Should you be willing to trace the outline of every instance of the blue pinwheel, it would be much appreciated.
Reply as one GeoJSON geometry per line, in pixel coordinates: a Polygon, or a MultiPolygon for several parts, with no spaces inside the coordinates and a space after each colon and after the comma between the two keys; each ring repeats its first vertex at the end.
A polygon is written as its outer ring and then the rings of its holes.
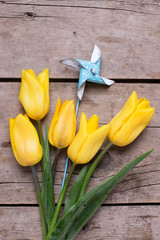
{"type": "Polygon", "coordinates": [[[113,84],[114,82],[114,81],[100,76],[100,68],[101,56],[101,52],[99,48],[98,48],[96,44],[92,53],[91,61],[88,61],[80,60],[72,58],[60,61],[62,63],[72,67],[80,69],[79,79],[78,88],[78,93],[77,93],[79,100],[82,100],[83,95],[86,81],[100,84],[104,84],[109,86],[113,84]]]}

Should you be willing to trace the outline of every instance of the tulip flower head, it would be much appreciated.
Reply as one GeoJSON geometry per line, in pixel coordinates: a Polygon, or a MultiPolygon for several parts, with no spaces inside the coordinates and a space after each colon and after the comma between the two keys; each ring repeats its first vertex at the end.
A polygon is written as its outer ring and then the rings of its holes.
{"type": "Polygon", "coordinates": [[[11,143],[14,155],[18,163],[23,166],[32,166],[39,162],[41,159],[43,154],[42,152],[42,148],[40,144],[37,132],[33,125],[30,121],[26,114],[25,115],[19,114],[15,119],[11,118],[10,119],[10,133],[11,143]]]}
{"type": "Polygon", "coordinates": [[[87,121],[86,115],[83,112],[81,115],[80,126],[79,130],[76,136],[68,148],[67,153],[70,159],[75,163],[80,164],[84,164],[90,161],[96,154],[100,148],[104,141],[108,133],[109,129],[109,125],[105,125],[99,128],[98,127],[98,116],[94,115],[87,121]]]}
{"type": "Polygon", "coordinates": [[[56,109],[50,125],[49,130],[48,137],[50,144],[60,149],[63,148],[67,147],[70,144],[74,137],[76,132],[76,117],[74,101],[72,100],[66,100],[63,105],[61,99],[58,99],[57,102],[56,109]]]}
{"type": "Polygon", "coordinates": [[[45,69],[36,77],[33,71],[34,70],[22,70],[21,79],[21,86],[19,96],[19,98],[26,112],[29,117],[35,120],[39,120],[41,119],[48,113],[49,109],[49,76],[48,69],[45,69]]]}
{"type": "Polygon", "coordinates": [[[155,109],[151,107],[150,106],[149,104],[150,102],[144,98],[142,98],[138,100],[136,92],[134,91],[127,101],[126,103],[120,112],[111,120],[110,125],[110,129],[108,135],[110,141],[114,144],[120,146],[124,146],[129,144],[137,138],[137,137],[143,130],[148,124],[154,115],[155,109]]]}

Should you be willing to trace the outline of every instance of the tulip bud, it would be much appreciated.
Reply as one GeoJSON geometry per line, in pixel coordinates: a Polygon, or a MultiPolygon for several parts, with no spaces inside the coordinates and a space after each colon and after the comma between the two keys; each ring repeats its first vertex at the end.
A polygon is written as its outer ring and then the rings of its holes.
{"type": "Polygon", "coordinates": [[[50,144],[60,149],[63,148],[67,147],[70,144],[74,137],[76,132],[76,117],[74,101],[72,100],[66,100],[63,105],[61,99],[58,99],[55,112],[50,125],[49,130],[48,136],[50,144]]]}
{"type": "Polygon", "coordinates": [[[41,119],[48,113],[49,109],[49,76],[48,69],[45,69],[36,77],[33,71],[34,70],[22,70],[21,79],[22,80],[21,85],[19,96],[19,98],[26,112],[29,117],[35,120],[39,120],[41,119]]]}
{"type": "Polygon", "coordinates": [[[42,152],[42,148],[40,144],[37,132],[33,125],[30,121],[26,115],[19,114],[15,119],[11,118],[10,119],[10,133],[11,143],[14,155],[18,163],[23,166],[30,166],[34,165],[40,161],[42,157],[43,153],[42,152]]]}
{"type": "Polygon", "coordinates": [[[142,98],[138,100],[136,92],[134,91],[127,101],[126,103],[120,112],[111,120],[110,125],[110,129],[108,135],[110,141],[114,144],[120,146],[124,146],[129,144],[137,138],[137,137],[143,130],[148,124],[152,118],[155,111],[155,109],[149,106],[149,101],[144,98],[142,98]]]}
{"type": "Polygon", "coordinates": [[[70,159],[75,163],[80,164],[84,164],[90,161],[96,154],[100,148],[104,141],[108,133],[109,129],[109,125],[105,125],[99,128],[98,127],[98,116],[94,115],[87,121],[86,115],[83,112],[81,115],[80,126],[79,130],[76,136],[68,148],[67,153],[70,159]]]}

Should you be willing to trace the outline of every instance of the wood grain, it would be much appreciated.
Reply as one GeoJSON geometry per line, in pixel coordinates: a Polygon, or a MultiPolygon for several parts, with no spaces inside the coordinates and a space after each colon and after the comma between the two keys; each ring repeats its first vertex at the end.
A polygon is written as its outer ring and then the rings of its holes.
{"type": "MultiPolygon", "coordinates": [[[[102,206],[99,210],[95,215],[83,229],[80,233],[76,239],[77,240],[83,239],[84,240],[143,240],[159,240],[160,230],[159,226],[160,216],[160,206],[102,206]]],[[[0,209],[0,233],[1,239],[10,240],[31,240],[42,239],[41,232],[41,227],[40,220],[39,211],[38,207],[4,207],[0,209]]]]}
{"type": "MultiPolygon", "coordinates": [[[[108,123],[121,108],[131,93],[136,90],[138,97],[145,97],[151,101],[151,106],[156,108],[155,114],[149,125],[139,137],[129,146],[122,148],[113,146],[99,164],[88,186],[88,190],[95,186],[114,174],[126,164],[137,156],[154,147],[154,152],[126,176],[111,193],[97,213],[82,230],[76,240],[159,240],[160,230],[158,223],[160,222],[160,153],[159,149],[160,137],[160,87],[159,83],[160,75],[160,46],[159,42],[160,36],[160,0],[126,0],[122,1],[86,0],[80,1],[56,0],[1,0],[0,5],[0,57],[1,61],[0,68],[0,156],[0,240],[42,240],[40,217],[34,185],[30,168],[23,168],[16,161],[12,152],[9,134],[9,117],[15,117],[19,113],[25,113],[18,98],[20,86],[19,80],[21,76],[21,69],[33,68],[36,74],[49,67],[51,81],[50,86],[50,111],[43,121],[43,127],[46,122],[50,123],[56,104],[57,98],[78,100],[76,94],[79,71],[60,64],[60,60],[72,57],[89,61],[95,42],[102,51],[101,76],[116,79],[117,83],[109,88],[93,84],[87,83],[84,97],[79,109],[77,129],[79,124],[80,115],[82,111],[86,113],[87,118],[96,113],[99,117],[100,125],[108,123]],[[118,83],[121,79],[125,83],[118,83]]],[[[66,159],[66,150],[61,151],[55,178],[55,193],[57,202],[60,191],[66,159]]],[[[71,183],[75,180],[82,166],[78,166],[72,176],[71,183]]],[[[38,164],[37,169],[41,185],[42,174],[40,164],[38,164]]],[[[55,149],[51,147],[51,156],[52,162],[55,154],[55,149]]],[[[72,166],[70,161],[68,170],[72,166]]]]}
{"type": "Polygon", "coordinates": [[[50,77],[59,79],[64,78],[78,78],[78,71],[62,65],[59,61],[63,59],[73,57],[86,60],[90,59],[93,47],[95,43],[100,47],[102,54],[101,74],[105,77],[117,79],[160,79],[160,73],[159,67],[160,57],[160,47],[159,43],[160,35],[160,30],[159,25],[160,19],[159,2],[155,0],[148,1],[125,1],[44,1],[1,1],[0,14],[0,54],[1,58],[0,75],[1,78],[20,78],[20,69],[25,68],[25,69],[32,68],[39,72],[45,67],[50,68],[50,77]]]}
{"type": "MultiPolygon", "coordinates": [[[[160,86],[156,84],[116,84],[110,88],[98,87],[94,84],[88,84],[86,90],[82,104],[81,102],[77,121],[79,122],[81,112],[84,111],[89,119],[95,112],[100,118],[100,124],[109,122],[112,118],[122,107],[124,103],[133,90],[137,91],[139,97],[145,97],[151,101],[151,106],[156,107],[156,112],[150,124],[138,138],[135,142],[124,148],[117,147],[113,147],[101,162],[96,170],[90,183],[89,188],[95,186],[110,176],[116,173],[120,168],[139,155],[154,147],[154,151],[147,159],[128,174],[121,182],[105,202],[109,204],[124,203],[158,203],[160,198],[160,165],[159,161],[160,157],[159,150],[160,135],[159,116],[160,112],[159,105],[160,95],[159,97],[160,86]]],[[[20,87],[20,83],[0,83],[0,107],[2,110],[0,114],[1,119],[0,124],[1,133],[0,138],[0,167],[1,171],[0,176],[0,204],[36,204],[37,202],[30,168],[22,168],[15,160],[11,148],[9,134],[9,117],[15,117],[19,113],[24,112],[18,97],[20,87]]],[[[63,101],[67,98],[76,100],[76,93],[77,83],[56,83],[52,82],[50,85],[50,112],[44,121],[50,123],[56,104],[57,98],[61,97],[63,101]],[[63,94],[65,90],[66,95],[63,94]]],[[[59,162],[57,168],[55,183],[56,201],[59,194],[63,176],[63,171],[65,166],[66,154],[64,149],[61,153],[59,162]]],[[[81,167],[77,168],[71,182],[75,179],[81,167]]],[[[51,154],[51,158],[53,162],[55,151],[52,147],[51,154]]],[[[41,169],[39,165],[38,170],[39,177],[41,180],[41,169]]]]}

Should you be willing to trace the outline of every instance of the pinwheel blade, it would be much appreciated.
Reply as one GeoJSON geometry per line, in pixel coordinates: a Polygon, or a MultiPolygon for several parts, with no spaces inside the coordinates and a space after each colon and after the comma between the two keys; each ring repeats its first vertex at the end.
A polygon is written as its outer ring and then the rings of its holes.
{"type": "Polygon", "coordinates": [[[99,59],[101,56],[101,52],[97,45],[95,44],[92,54],[91,58],[91,62],[96,63],[99,59]]]}
{"type": "Polygon", "coordinates": [[[116,82],[114,81],[113,80],[102,77],[101,77],[105,83],[106,85],[110,86],[116,82]]]}
{"type": "Polygon", "coordinates": [[[70,66],[74,68],[80,69],[82,67],[78,61],[77,63],[77,60],[73,58],[68,59],[62,60],[60,62],[63,64],[70,66]]]}

